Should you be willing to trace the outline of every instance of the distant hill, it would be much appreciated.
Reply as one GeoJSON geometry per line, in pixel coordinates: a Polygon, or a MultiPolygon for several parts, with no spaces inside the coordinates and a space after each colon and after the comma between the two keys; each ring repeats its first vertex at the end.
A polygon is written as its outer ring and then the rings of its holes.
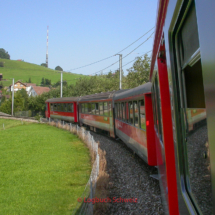
{"type": "MultiPolygon", "coordinates": [[[[61,76],[59,72],[59,71],[54,70],[41,66],[21,61],[2,59],[0,59],[0,62],[4,62],[4,67],[0,67],[0,71],[3,75],[3,79],[6,79],[6,81],[2,81],[2,82],[4,86],[8,86],[12,84],[12,80],[11,80],[13,77],[15,82],[19,80],[25,83],[26,82],[31,78],[31,82],[40,85],[41,81],[43,77],[50,80],[51,79],[52,84],[57,82],[60,81],[61,76]]],[[[68,85],[73,84],[77,81],[78,78],[83,77],[83,75],[75,74],[67,72],[63,72],[63,81],[67,81],[68,85]]]]}

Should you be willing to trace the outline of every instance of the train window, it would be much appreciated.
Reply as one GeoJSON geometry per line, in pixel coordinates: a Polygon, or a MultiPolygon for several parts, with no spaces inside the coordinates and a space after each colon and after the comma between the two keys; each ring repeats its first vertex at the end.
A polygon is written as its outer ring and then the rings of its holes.
{"type": "Polygon", "coordinates": [[[51,111],[53,111],[53,103],[49,104],[51,105],[50,108],[51,111]]]}
{"type": "Polygon", "coordinates": [[[208,138],[206,112],[205,105],[204,88],[202,72],[201,57],[199,44],[198,27],[195,6],[195,1],[193,1],[182,20],[177,25],[175,32],[175,56],[177,67],[175,74],[177,82],[174,83],[177,89],[179,107],[177,111],[180,113],[176,116],[180,124],[180,129],[178,129],[178,144],[181,147],[182,153],[179,153],[180,165],[183,165],[183,174],[186,190],[191,201],[196,207],[198,214],[213,214],[212,197],[210,156],[208,138]]]}
{"type": "Polygon", "coordinates": [[[57,103],[57,111],[60,111],[60,103],[57,103]]]}
{"type": "Polygon", "coordinates": [[[91,114],[92,113],[91,104],[92,103],[88,103],[88,113],[91,114]]]}
{"type": "Polygon", "coordinates": [[[72,112],[74,112],[74,104],[72,102],[71,105],[72,112]]]}
{"type": "Polygon", "coordinates": [[[116,114],[117,119],[119,119],[119,103],[116,103],[116,108],[117,106],[116,111],[117,111],[116,114]]]}
{"type": "Polygon", "coordinates": [[[118,114],[117,116],[118,112],[118,108],[117,103],[114,104],[115,114],[115,118],[118,118],[118,114]]]}
{"type": "Polygon", "coordinates": [[[84,105],[85,113],[88,113],[88,104],[86,102],[84,105]]]}
{"type": "Polygon", "coordinates": [[[134,112],[134,125],[137,127],[139,127],[139,111],[138,113],[139,110],[137,101],[133,101],[133,106],[134,110],[133,114],[134,112]]]}
{"type": "Polygon", "coordinates": [[[140,120],[139,124],[140,128],[145,130],[146,128],[145,113],[145,109],[144,100],[140,100],[139,103],[139,120],[140,118],[139,122],[140,120]]]}
{"type": "Polygon", "coordinates": [[[122,115],[122,120],[125,121],[125,103],[123,102],[121,103],[122,115]]]}
{"type": "Polygon", "coordinates": [[[98,103],[95,103],[95,114],[98,115],[99,115],[99,107],[98,103]]]}
{"type": "Polygon", "coordinates": [[[193,6],[190,10],[178,34],[178,46],[179,58],[182,69],[182,79],[184,86],[184,100],[186,108],[205,108],[205,104],[204,91],[203,85],[202,70],[200,58],[200,54],[198,34],[197,20],[196,18],[195,7],[193,6]]]}
{"type": "Polygon", "coordinates": [[[122,119],[122,103],[119,103],[119,117],[121,121],[122,119]]]}
{"type": "Polygon", "coordinates": [[[99,103],[99,115],[103,115],[104,113],[103,108],[104,110],[103,106],[103,103],[99,103]]]}
{"type": "Polygon", "coordinates": [[[109,115],[108,112],[108,103],[106,102],[104,102],[104,116],[108,116],[109,115]]]}
{"type": "Polygon", "coordinates": [[[133,125],[134,120],[133,119],[133,105],[132,101],[130,102],[129,103],[129,123],[133,125]]]}
{"type": "Polygon", "coordinates": [[[158,78],[156,74],[155,81],[155,92],[156,100],[155,98],[156,104],[157,120],[157,124],[159,136],[162,142],[163,140],[163,133],[162,122],[161,107],[160,92],[158,82],[158,78]]]}
{"type": "Polygon", "coordinates": [[[92,103],[91,105],[91,109],[92,111],[91,110],[92,114],[95,114],[95,103],[92,103]]]}
{"type": "Polygon", "coordinates": [[[54,111],[57,111],[57,105],[58,104],[54,103],[54,111]]]}
{"type": "Polygon", "coordinates": [[[129,120],[129,115],[128,106],[128,102],[126,102],[125,105],[125,120],[128,124],[129,120]]]}
{"type": "Polygon", "coordinates": [[[156,101],[155,97],[156,99],[155,92],[156,94],[154,85],[153,83],[152,90],[152,94],[153,108],[154,123],[156,131],[158,131],[158,126],[156,125],[158,125],[157,121],[158,123],[157,118],[157,110],[156,106],[157,106],[156,101]]]}
{"type": "Polygon", "coordinates": [[[62,108],[62,111],[65,112],[66,111],[65,108],[65,104],[63,103],[61,104],[62,108]]]}
{"type": "Polygon", "coordinates": [[[81,107],[81,112],[84,113],[85,112],[84,109],[84,104],[82,102],[81,107]]]}
{"type": "Polygon", "coordinates": [[[109,102],[108,105],[108,114],[111,118],[112,117],[112,113],[111,102],[109,102]]]}
{"type": "Polygon", "coordinates": [[[67,111],[70,112],[72,112],[71,104],[72,105],[71,103],[66,104],[69,105],[67,107],[67,111]]]}
{"type": "Polygon", "coordinates": [[[67,112],[68,110],[68,103],[65,103],[64,106],[64,111],[67,112]]]}

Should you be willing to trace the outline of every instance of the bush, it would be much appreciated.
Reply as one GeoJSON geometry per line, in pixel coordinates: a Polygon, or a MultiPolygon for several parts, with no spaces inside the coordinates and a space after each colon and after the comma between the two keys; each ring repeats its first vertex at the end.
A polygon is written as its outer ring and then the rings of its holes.
{"type": "Polygon", "coordinates": [[[2,62],[0,62],[0,67],[4,67],[4,63],[2,62]]]}
{"type": "Polygon", "coordinates": [[[41,121],[40,120],[40,119],[42,116],[38,114],[35,116],[35,120],[41,121]]]}

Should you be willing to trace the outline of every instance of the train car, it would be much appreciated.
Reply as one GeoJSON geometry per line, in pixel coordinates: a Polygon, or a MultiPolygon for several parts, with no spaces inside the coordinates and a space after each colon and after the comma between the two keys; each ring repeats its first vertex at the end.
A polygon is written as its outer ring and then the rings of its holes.
{"type": "Polygon", "coordinates": [[[214,214],[215,210],[215,138],[214,134],[215,122],[215,74],[214,70],[215,66],[215,45],[214,41],[215,35],[214,27],[215,13],[215,1],[187,0],[159,0],[157,20],[151,65],[150,78],[152,85],[152,98],[154,118],[155,135],[161,192],[166,211],[166,214],[214,214]]]}
{"type": "Polygon", "coordinates": [[[151,90],[151,82],[146,84],[142,85],[133,89],[128,90],[124,92],[119,92],[114,95],[115,122],[115,129],[116,135],[144,160],[150,165],[155,166],[157,165],[156,156],[156,150],[154,136],[153,115],[152,111],[151,90]]]}
{"type": "Polygon", "coordinates": [[[79,103],[79,121],[80,125],[85,125],[90,126],[90,128],[94,130],[99,129],[108,132],[108,133],[111,137],[115,137],[114,129],[113,110],[113,106],[112,102],[115,91],[112,92],[100,93],[81,97],[79,103]]]}
{"type": "Polygon", "coordinates": [[[46,118],[50,118],[56,120],[63,120],[65,121],[77,123],[78,121],[77,107],[77,103],[80,98],[78,97],[67,97],[63,98],[55,98],[46,100],[46,118]]]}

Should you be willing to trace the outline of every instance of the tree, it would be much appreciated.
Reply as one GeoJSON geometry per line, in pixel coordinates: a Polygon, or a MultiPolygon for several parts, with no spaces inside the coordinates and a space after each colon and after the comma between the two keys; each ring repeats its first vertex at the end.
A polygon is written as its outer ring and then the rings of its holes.
{"type": "Polygon", "coordinates": [[[31,78],[29,78],[28,83],[31,83],[31,78]]]}
{"type": "Polygon", "coordinates": [[[44,85],[45,83],[44,78],[43,76],[41,83],[41,85],[44,85]]]}
{"type": "Polygon", "coordinates": [[[5,59],[10,59],[10,55],[7,53],[9,52],[7,52],[2,48],[0,48],[0,58],[5,59]]]}
{"type": "Polygon", "coordinates": [[[46,63],[42,63],[41,66],[47,67],[47,64],[46,63]]]}
{"type": "Polygon", "coordinates": [[[51,85],[51,79],[49,80],[50,79],[45,79],[45,81],[44,85],[48,86],[51,85]]]}
{"type": "Polygon", "coordinates": [[[63,71],[63,69],[59,66],[58,66],[54,68],[56,69],[54,70],[63,71]]]}
{"type": "Polygon", "coordinates": [[[143,56],[145,57],[144,58],[140,57],[137,57],[136,60],[131,68],[127,70],[128,72],[128,74],[126,78],[125,83],[127,88],[133,88],[143,84],[149,81],[150,67],[150,59],[147,54],[143,56]]]}

